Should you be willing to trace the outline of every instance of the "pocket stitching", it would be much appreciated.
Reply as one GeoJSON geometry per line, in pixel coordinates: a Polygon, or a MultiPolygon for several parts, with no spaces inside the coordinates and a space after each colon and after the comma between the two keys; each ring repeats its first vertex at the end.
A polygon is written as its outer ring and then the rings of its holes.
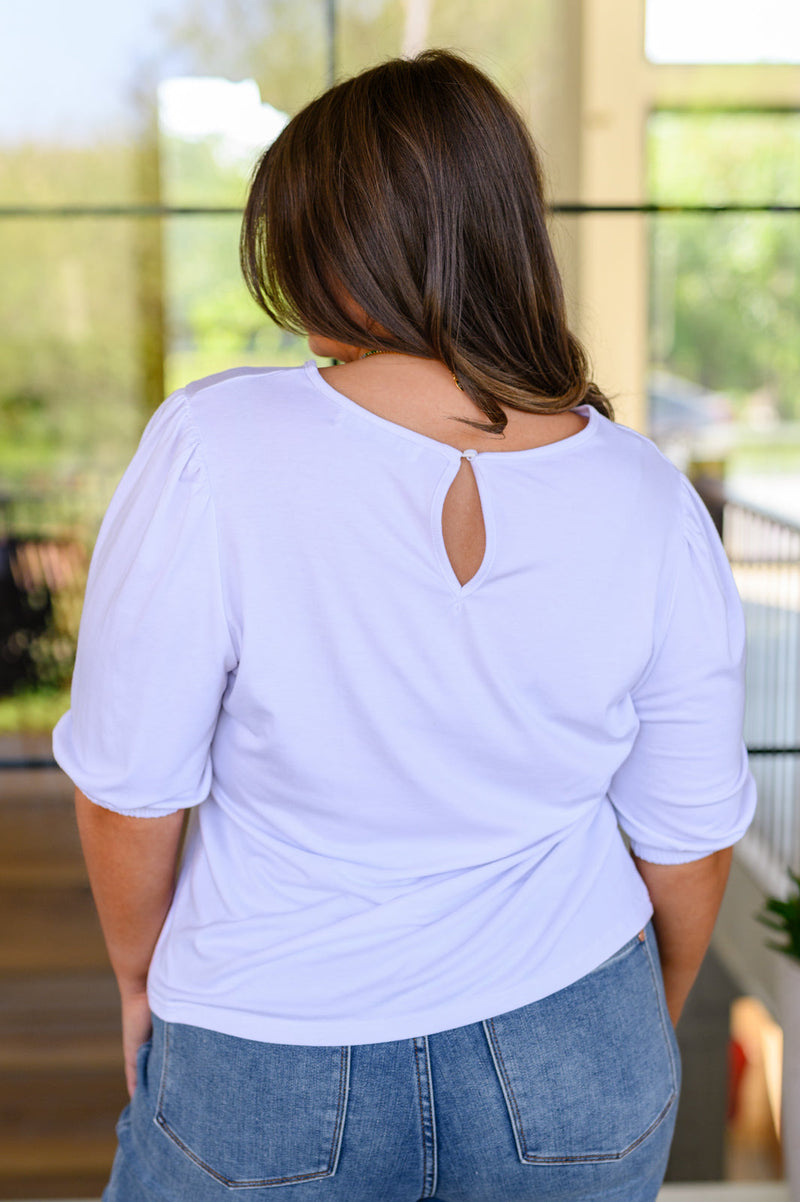
{"type": "MultiPolygon", "coordinates": [[[[647,1129],[622,1151],[610,1153],[591,1153],[581,1156],[542,1156],[524,1151],[524,1145],[527,1141],[518,1102],[505,1067],[493,1018],[483,1021],[491,1056],[498,1076],[512,1123],[512,1127],[519,1157],[523,1163],[556,1165],[561,1164],[596,1163],[620,1160],[636,1149],[664,1120],[674,1104],[677,1096],[677,1073],[670,1039],[665,1026],[662,1001],[658,987],[652,957],[647,938],[639,941],[638,936],[631,942],[634,948],[643,945],[646,950],[652,983],[655,989],[658,1012],[671,1070],[671,1092],[663,1108],[647,1129]]],[[[624,948],[611,959],[621,958],[624,948]]]]}
{"type": "Polygon", "coordinates": [[[553,1165],[562,1164],[596,1163],[621,1160],[633,1151],[653,1133],[666,1117],[674,1103],[676,1095],[673,1091],[662,1110],[650,1126],[633,1142],[620,1152],[598,1154],[592,1153],[581,1156],[567,1157],[549,1157],[523,1154],[524,1163],[553,1165]]]}
{"type": "Polygon", "coordinates": [[[332,1140],[327,1169],[290,1176],[241,1180],[229,1178],[203,1161],[171,1128],[162,1112],[162,1107],[166,1085],[166,1075],[169,1047],[170,1023],[164,1023],[164,1049],[157,1107],[153,1120],[160,1130],[195,1164],[215,1180],[230,1189],[264,1187],[324,1178],[332,1176],[337,1168],[343,1133],[346,1098],[349,1090],[350,1046],[340,1046],[339,1080],[337,1106],[332,1140]]]}

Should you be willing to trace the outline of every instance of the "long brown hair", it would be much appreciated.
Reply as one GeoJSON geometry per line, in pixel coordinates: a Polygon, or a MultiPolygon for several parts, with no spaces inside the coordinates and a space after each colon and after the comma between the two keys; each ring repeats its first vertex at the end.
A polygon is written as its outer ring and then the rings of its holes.
{"type": "Polygon", "coordinates": [[[501,434],[508,420],[498,402],[517,410],[553,414],[586,402],[613,418],[610,402],[589,378],[586,353],[567,326],[562,286],[547,231],[541,168],[528,129],[510,101],[481,71],[457,54],[431,49],[412,59],[392,59],[331,88],[297,113],[256,165],[245,212],[240,245],[242,269],[251,295],[281,327],[299,333],[313,332],[350,345],[401,352],[443,361],[491,424],[468,423],[501,434]],[[351,297],[367,315],[366,329],[344,308],[341,297],[351,297]]]}

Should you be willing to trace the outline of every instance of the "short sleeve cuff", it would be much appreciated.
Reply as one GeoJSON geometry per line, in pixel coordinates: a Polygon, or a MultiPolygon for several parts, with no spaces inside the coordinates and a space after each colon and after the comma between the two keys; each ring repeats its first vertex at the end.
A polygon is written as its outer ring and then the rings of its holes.
{"type": "Polygon", "coordinates": [[[739,840],[735,837],[718,847],[702,849],[680,850],[649,846],[631,840],[630,847],[634,854],[640,859],[647,862],[664,865],[676,865],[693,862],[702,859],[726,848],[739,840]]]}
{"type": "Polygon", "coordinates": [[[53,733],[53,754],[58,765],[88,800],[101,808],[129,817],[152,818],[164,817],[183,810],[197,802],[191,801],[182,802],[176,799],[166,799],[155,802],[144,798],[137,804],[131,804],[131,798],[126,796],[123,789],[119,790],[120,796],[117,800],[109,798],[102,787],[89,771],[83,768],[74,743],[71,710],[58,721],[53,733]]]}

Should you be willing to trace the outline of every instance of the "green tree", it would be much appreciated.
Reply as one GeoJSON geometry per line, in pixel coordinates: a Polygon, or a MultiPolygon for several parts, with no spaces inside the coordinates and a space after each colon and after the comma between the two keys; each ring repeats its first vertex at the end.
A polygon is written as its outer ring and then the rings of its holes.
{"type": "MultiPolygon", "coordinates": [[[[291,115],[328,85],[328,44],[325,0],[267,0],[266,4],[245,0],[191,0],[178,21],[164,26],[167,41],[187,56],[192,73],[256,79],[263,99],[291,115]]],[[[482,0],[431,0],[427,44],[465,51],[513,93],[527,91],[544,66],[551,66],[552,32],[559,15],[554,0],[496,0],[489,6],[482,0]]],[[[338,77],[344,77],[402,52],[406,5],[398,0],[338,0],[336,7],[335,61],[338,77]]]]}
{"type": "MultiPolygon", "coordinates": [[[[800,216],[764,213],[715,216],[680,215],[653,218],[651,244],[653,358],[657,365],[739,398],[761,388],[773,395],[783,418],[800,417],[800,216]]],[[[793,114],[718,113],[659,113],[651,120],[649,134],[649,196],[658,203],[797,203],[800,199],[800,117],[793,114]]]]}

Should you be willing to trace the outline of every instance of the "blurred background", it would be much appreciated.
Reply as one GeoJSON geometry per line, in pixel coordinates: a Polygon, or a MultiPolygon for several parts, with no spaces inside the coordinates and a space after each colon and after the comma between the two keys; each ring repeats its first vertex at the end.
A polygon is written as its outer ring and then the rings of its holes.
{"type": "Polygon", "coordinates": [[[740,849],[713,948],[681,1030],[687,1084],[670,1172],[671,1180],[766,1180],[780,1178],[781,1047],[779,961],[752,917],[766,894],[786,895],[786,868],[800,869],[798,682],[800,589],[800,5],[789,0],[377,0],[5,0],[0,0],[0,899],[6,919],[0,934],[0,1198],[73,1197],[100,1193],[113,1149],[113,1120],[124,1099],[118,1066],[116,1001],[77,847],[67,784],[53,768],[48,733],[66,706],[88,559],[100,519],[149,415],[170,391],[192,379],[237,365],[299,363],[310,356],[306,345],[268,324],[239,278],[237,247],[241,208],[254,160],[300,106],[335,80],[388,57],[443,45],[465,52],[511,93],[525,114],[542,152],[552,207],[551,225],[575,328],[589,349],[598,382],[614,399],[618,419],[648,434],[698,484],[724,537],[748,615],[750,694],[746,733],[762,797],[758,820],[740,849]]]}

